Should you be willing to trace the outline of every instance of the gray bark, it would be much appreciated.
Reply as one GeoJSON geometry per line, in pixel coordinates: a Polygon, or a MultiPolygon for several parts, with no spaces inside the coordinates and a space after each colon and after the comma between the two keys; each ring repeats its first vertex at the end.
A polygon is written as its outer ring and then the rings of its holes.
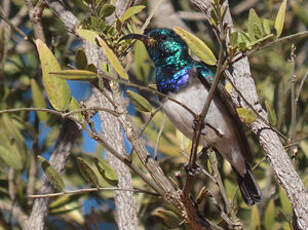
{"type": "MultiPolygon", "coordinates": [[[[77,126],[73,121],[69,120],[65,120],[64,122],[57,142],[55,151],[52,154],[49,162],[52,167],[59,173],[63,173],[65,168],[65,164],[69,157],[73,146],[74,142],[79,134],[79,131],[77,126]]],[[[28,222],[26,229],[29,230],[41,230],[45,229],[45,218],[48,213],[48,209],[50,198],[37,198],[34,202],[30,216],[28,222]]],[[[48,181],[46,177],[44,176],[41,187],[37,193],[42,194],[53,193],[55,190],[52,184],[48,181]]]]}
{"type": "MultiPolygon", "coordinates": [[[[258,118],[256,121],[249,125],[250,129],[257,135],[260,144],[264,150],[269,161],[274,170],[277,182],[283,187],[287,195],[293,206],[293,209],[296,216],[297,225],[299,229],[308,229],[308,193],[301,179],[295,169],[277,134],[264,122],[258,118]]],[[[260,104],[255,104],[259,101],[254,81],[252,77],[248,58],[244,58],[233,65],[234,71],[231,79],[237,88],[252,106],[253,105],[257,111],[259,111],[260,115],[267,120],[267,114],[260,104]]],[[[209,15],[209,7],[211,1],[205,0],[190,0],[192,2],[208,15],[209,15]]],[[[225,18],[225,22],[229,24],[232,28],[233,24],[230,12],[228,12],[225,18]]],[[[238,105],[238,96],[234,91],[232,95],[234,103],[238,105]]],[[[249,108],[246,103],[241,100],[240,107],[249,108]]]]}

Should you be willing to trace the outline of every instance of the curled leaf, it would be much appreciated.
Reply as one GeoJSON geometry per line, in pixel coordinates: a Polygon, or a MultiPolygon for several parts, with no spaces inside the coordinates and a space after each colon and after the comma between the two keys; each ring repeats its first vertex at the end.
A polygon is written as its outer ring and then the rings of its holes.
{"type": "Polygon", "coordinates": [[[80,50],[77,50],[75,57],[75,64],[77,69],[86,69],[88,64],[87,62],[87,58],[83,50],[79,49],[80,50]]]}
{"type": "Polygon", "coordinates": [[[118,182],[118,178],[116,173],[106,160],[101,160],[95,159],[95,164],[98,170],[102,176],[106,181],[108,183],[113,186],[117,186],[118,182]]]}
{"type": "Polygon", "coordinates": [[[41,165],[42,168],[47,178],[54,186],[58,191],[62,191],[64,188],[64,183],[60,174],[51,166],[47,160],[40,156],[38,156],[38,160],[40,161],[41,165]]]}
{"type": "Polygon", "coordinates": [[[152,213],[152,215],[158,217],[163,220],[163,222],[166,226],[170,228],[174,228],[178,227],[181,221],[177,215],[173,211],[167,210],[163,208],[156,208],[152,213]]]}
{"type": "Polygon", "coordinates": [[[127,90],[127,94],[130,99],[135,106],[138,111],[145,112],[150,112],[152,111],[152,107],[150,103],[147,100],[147,99],[131,90],[127,90]]]}
{"type": "Polygon", "coordinates": [[[78,166],[81,173],[86,180],[93,185],[97,187],[99,187],[99,182],[97,177],[94,171],[87,162],[83,159],[79,157],[77,159],[78,166]]]}
{"type": "Polygon", "coordinates": [[[286,12],[287,0],[283,0],[283,1],[280,7],[276,17],[274,26],[277,34],[277,37],[280,37],[281,34],[283,29],[285,18],[286,12]]]}
{"type": "Polygon", "coordinates": [[[89,81],[94,80],[97,78],[97,74],[93,72],[86,70],[63,70],[61,71],[52,72],[48,73],[51,74],[58,78],[59,78],[67,80],[72,80],[85,81],[89,81]]]}

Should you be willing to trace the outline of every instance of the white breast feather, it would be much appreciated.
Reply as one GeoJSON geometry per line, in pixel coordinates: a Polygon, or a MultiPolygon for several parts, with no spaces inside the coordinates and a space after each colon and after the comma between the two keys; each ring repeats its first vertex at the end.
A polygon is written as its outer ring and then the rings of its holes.
{"type": "MultiPolygon", "coordinates": [[[[213,146],[227,159],[232,162],[236,162],[240,165],[239,160],[243,164],[243,168],[245,168],[244,164],[244,159],[241,154],[239,145],[235,135],[231,120],[221,107],[212,101],[208,112],[205,119],[205,123],[209,123],[213,127],[215,127],[216,133],[211,127],[206,126],[202,133],[207,133],[202,138],[200,142],[204,145],[209,145],[213,146]],[[222,137],[217,135],[217,131],[222,135],[222,137]]],[[[168,100],[163,103],[163,108],[168,117],[181,132],[186,136],[191,139],[193,135],[193,116],[185,108],[172,101],[168,100]]],[[[170,96],[188,107],[197,114],[200,114],[205,103],[208,93],[202,84],[195,83],[190,85],[176,94],[171,94],[170,96]]]]}

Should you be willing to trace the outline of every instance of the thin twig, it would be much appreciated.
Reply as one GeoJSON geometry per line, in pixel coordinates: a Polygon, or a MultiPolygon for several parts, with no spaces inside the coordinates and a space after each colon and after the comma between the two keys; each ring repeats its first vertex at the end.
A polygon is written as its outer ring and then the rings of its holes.
{"type": "Polygon", "coordinates": [[[0,18],[4,21],[15,31],[23,37],[23,39],[28,40],[26,41],[30,41],[34,44],[33,40],[28,37],[23,31],[13,24],[8,20],[4,17],[4,14],[2,9],[0,7],[0,18]]]}
{"type": "Polygon", "coordinates": [[[243,95],[240,91],[235,85],[233,81],[232,81],[228,75],[229,74],[231,74],[227,71],[225,71],[226,75],[226,78],[228,81],[232,86],[232,87],[240,97],[240,98],[244,100],[244,101],[247,105],[254,113],[255,115],[267,125],[282,138],[286,141],[288,141],[288,137],[287,137],[283,134],[275,127],[270,124],[268,120],[261,116],[259,112],[253,107],[243,95]]]}
{"type": "Polygon", "coordinates": [[[154,152],[154,159],[157,160],[158,158],[158,147],[160,140],[160,138],[162,134],[165,124],[166,116],[164,112],[163,117],[160,128],[157,138],[155,145],[154,152]]]}
{"type": "Polygon", "coordinates": [[[129,160],[126,156],[122,155],[116,151],[113,147],[102,138],[101,137],[96,131],[94,126],[89,126],[91,127],[91,131],[86,127],[84,127],[85,130],[91,138],[100,143],[105,149],[116,157],[121,161],[124,163],[131,169],[147,184],[155,191],[159,193],[160,189],[156,183],[155,183],[149,178],[144,174],[147,174],[129,160]]]}
{"type": "Polygon", "coordinates": [[[150,14],[147,18],[141,29],[141,32],[143,32],[148,26],[152,18],[156,12],[163,1],[164,0],[159,0],[152,11],[151,12],[150,14]]]}
{"type": "MultiPolygon", "coordinates": [[[[290,56],[291,70],[290,82],[291,86],[291,114],[290,133],[290,142],[292,143],[296,138],[296,130],[297,116],[296,111],[297,107],[296,98],[296,88],[295,90],[296,82],[295,62],[296,55],[295,54],[296,46],[293,44],[292,43],[290,56]]],[[[295,145],[291,147],[292,156],[295,157],[297,153],[298,150],[297,145],[295,145]]]]}
{"type": "Polygon", "coordinates": [[[297,103],[299,99],[301,93],[304,83],[308,76],[308,70],[307,70],[304,76],[301,81],[297,91],[296,102],[297,103]]]}
{"type": "Polygon", "coordinates": [[[133,87],[141,91],[149,92],[155,95],[160,96],[174,102],[182,107],[186,110],[195,118],[197,117],[196,113],[193,112],[189,107],[173,98],[165,94],[160,92],[157,90],[150,87],[145,86],[133,83],[123,79],[110,77],[109,76],[101,75],[99,75],[106,79],[117,82],[121,84],[123,84],[127,86],[133,87]]]}
{"type": "Polygon", "coordinates": [[[83,112],[95,110],[96,111],[102,111],[107,112],[115,116],[119,116],[120,114],[117,112],[106,108],[100,107],[89,107],[91,108],[87,108],[79,109],[65,113],[63,112],[45,108],[18,108],[10,109],[0,110],[0,114],[9,113],[19,112],[26,111],[33,111],[46,112],[57,115],[63,118],[67,118],[71,119],[70,115],[74,115],[72,114],[83,112]]]}
{"type": "Polygon", "coordinates": [[[82,189],[71,191],[67,191],[55,193],[45,194],[32,195],[28,195],[27,198],[33,199],[40,198],[51,198],[66,195],[74,195],[79,194],[92,192],[109,191],[125,191],[139,193],[143,193],[155,196],[161,196],[157,193],[155,193],[148,191],[140,189],[133,189],[119,188],[115,187],[109,188],[97,187],[99,188],[92,188],[82,189]]]}

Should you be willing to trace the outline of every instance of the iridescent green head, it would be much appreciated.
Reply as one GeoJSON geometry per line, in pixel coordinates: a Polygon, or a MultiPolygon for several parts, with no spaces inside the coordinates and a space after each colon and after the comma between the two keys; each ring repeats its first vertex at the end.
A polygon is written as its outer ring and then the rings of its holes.
{"type": "Polygon", "coordinates": [[[142,41],[145,45],[150,56],[154,63],[157,68],[172,65],[178,65],[185,59],[189,58],[188,51],[188,47],[186,43],[172,30],[164,28],[157,29],[153,29],[146,31],[144,35],[138,34],[129,34],[121,39],[137,39],[142,41]]]}

